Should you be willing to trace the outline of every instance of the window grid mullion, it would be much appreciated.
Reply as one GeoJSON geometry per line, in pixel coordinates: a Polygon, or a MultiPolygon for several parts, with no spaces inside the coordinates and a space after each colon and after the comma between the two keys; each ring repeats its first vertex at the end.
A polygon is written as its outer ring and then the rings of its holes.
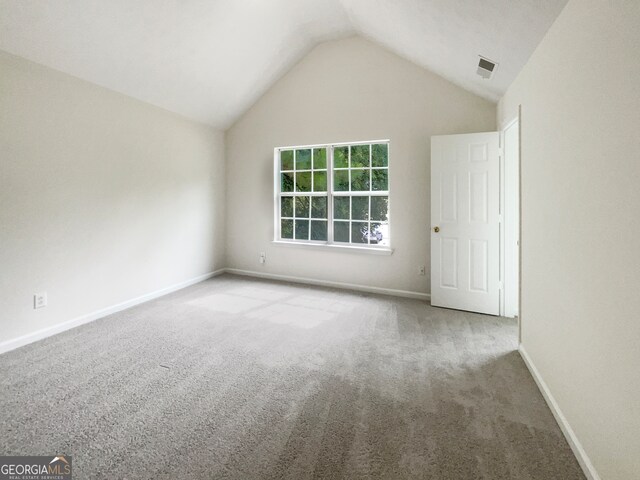
{"type": "MultiPolygon", "coordinates": [[[[313,205],[313,197],[309,196],[308,214],[307,223],[307,241],[311,241],[311,219],[312,213],[311,213],[313,205]]],[[[314,153],[313,149],[310,149],[310,160],[311,164],[310,167],[311,171],[310,172],[311,182],[310,191],[313,192],[314,190],[313,181],[314,183],[313,166],[313,153],[314,153]]]]}
{"type": "Polygon", "coordinates": [[[373,160],[372,156],[373,146],[369,144],[369,160],[368,164],[369,186],[368,204],[367,217],[367,245],[371,245],[371,232],[372,234],[371,225],[371,193],[373,189],[372,180],[373,182],[372,173],[372,160],[373,160]]]}
{"type": "Polygon", "coordinates": [[[351,185],[352,169],[351,155],[352,147],[351,144],[348,148],[348,182],[349,202],[349,216],[348,214],[349,220],[348,224],[349,244],[353,243],[352,242],[352,220],[353,222],[352,213],[352,199],[353,201],[351,185]]]}
{"type": "Polygon", "coordinates": [[[315,162],[314,157],[314,149],[311,149],[311,169],[310,173],[311,177],[311,191],[315,193],[315,184],[314,165],[315,162]]]}
{"type": "Polygon", "coordinates": [[[353,205],[352,207],[353,197],[351,194],[349,197],[349,213],[348,218],[349,218],[348,222],[349,242],[351,245],[352,241],[352,224],[353,220],[352,215],[352,211],[353,205]]]}
{"type": "MultiPolygon", "coordinates": [[[[372,180],[373,182],[372,173],[372,156],[373,146],[369,144],[369,162],[368,166],[369,184],[369,191],[370,193],[373,189],[372,180]]],[[[370,204],[370,199],[369,202],[370,204]]]]}
{"type": "Polygon", "coordinates": [[[274,213],[275,218],[274,223],[274,233],[280,241],[282,238],[282,227],[281,229],[282,221],[281,215],[282,195],[282,171],[281,150],[278,150],[277,159],[274,153],[274,167],[276,175],[274,175],[274,181],[277,186],[277,190],[276,199],[277,205],[275,206],[274,213]]]}
{"type": "Polygon", "coordinates": [[[328,222],[327,227],[327,244],[334,244],[333,214],[333,154],[334,146],[327,147],[327,218],[328,222]]]}
{"type": "Polygon", "coordinates": [[[367,227],[367,233],[368,231],[367,238],[367,244],[371,245],[371,232],[372,234],[371,227],[371,195],[369,195],[368,198],[368,203],[367,222],[368,220],[367,227]]]}

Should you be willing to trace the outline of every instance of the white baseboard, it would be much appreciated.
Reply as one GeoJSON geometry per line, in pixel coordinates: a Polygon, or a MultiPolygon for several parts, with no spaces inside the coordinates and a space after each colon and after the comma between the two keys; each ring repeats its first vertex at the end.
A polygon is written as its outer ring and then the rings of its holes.
{"type": "Polygon", "coordinates": [[[284,281],[313,285],[351,290],[410,298],[430,301],[430,294],[403,290],[392,289],[355,284],[322,280],[303,277],[299,277],[274,274],[230,268],[226,268],[225,272],[238,275],[260,278],[284,281]]]}
{"type": "Polygon", "coordinates": [[[553,414],[576,458],[588,480],[601,480],[599,475],[577,437],[543,379],[524,348],[521,343],[518,349],[526,365],[534,379],[545,400],[553,414]]]}
{"type": "Polygon", "coordinates": [[[13,350],[20,347],[90,322],[160,297],[195,284],[224,273],[224,269],[220,269],[179,283],[126,301],[58,324],[41,330],[12,339],[0,343],[0,354],[13,350]]]}

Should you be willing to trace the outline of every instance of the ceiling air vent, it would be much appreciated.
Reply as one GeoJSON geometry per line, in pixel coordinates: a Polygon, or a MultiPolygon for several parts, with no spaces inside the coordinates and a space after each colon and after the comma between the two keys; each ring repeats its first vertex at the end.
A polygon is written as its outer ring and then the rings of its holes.
{"type": "Polygon", "coordinates": [[[479,56],[479,61],[477,70],[477,74],[481,76],[484,79],[490,79],[493,75],[497,67],[497,63],[490,60],[484,57],[479,56]]]}

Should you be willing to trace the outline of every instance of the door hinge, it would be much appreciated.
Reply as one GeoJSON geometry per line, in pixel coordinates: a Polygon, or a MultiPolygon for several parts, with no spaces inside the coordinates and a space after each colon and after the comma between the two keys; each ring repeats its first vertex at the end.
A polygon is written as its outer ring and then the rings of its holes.
{"type": "Polygon", "coordinates": [[[502,281],[499,281],[499,282],[498,286],[499,290],[503,290],[504,288],[504,286],[502,281]]]}

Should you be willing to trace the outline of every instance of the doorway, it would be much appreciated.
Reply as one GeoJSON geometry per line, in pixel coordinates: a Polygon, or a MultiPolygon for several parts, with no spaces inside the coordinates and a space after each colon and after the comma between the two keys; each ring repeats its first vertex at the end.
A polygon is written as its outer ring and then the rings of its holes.
{"type": "Polygon", "coordinates": [[[519,116],[504,125],[500,131],[457,135],[434,136],[431,140],[431,304],[435,306],[517,318],[519,312],[520,222],[519,189],[520,145],[519,116]]]}

